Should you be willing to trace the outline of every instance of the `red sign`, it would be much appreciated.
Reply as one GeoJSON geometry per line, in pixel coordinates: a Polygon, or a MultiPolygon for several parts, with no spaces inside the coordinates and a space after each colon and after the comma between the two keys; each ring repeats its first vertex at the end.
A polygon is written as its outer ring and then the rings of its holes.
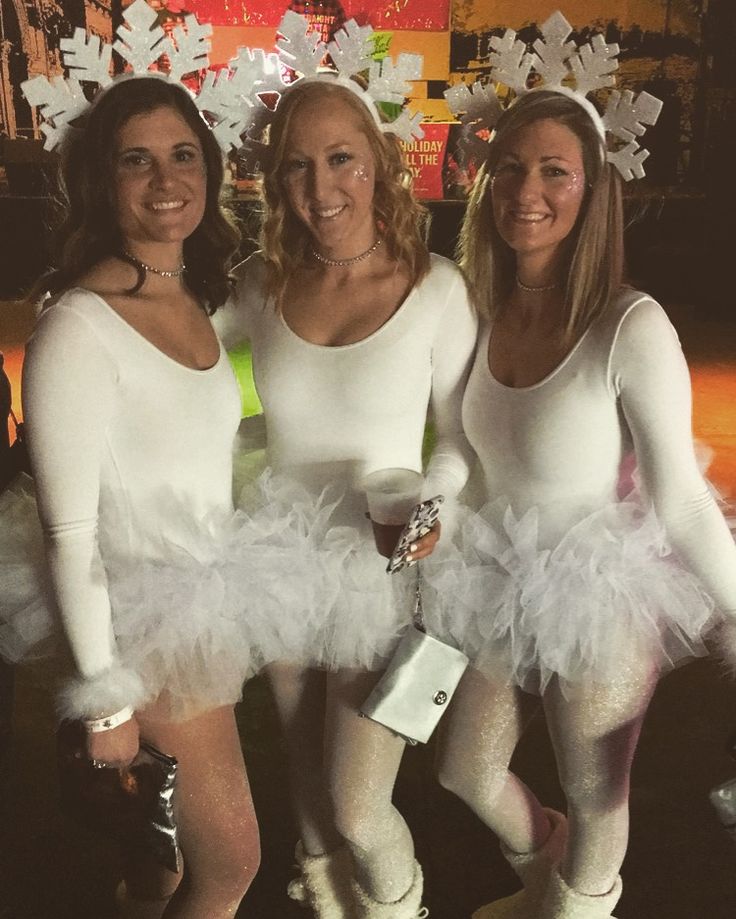
{"type": "MultiPolygon", "coordinates": [[[[380,30],[446,31],[449,27],[449,0],[362,0],[343,0],[337,4],[332,0],[303,0],[300,4],[305,15],[318,17],[334,15],[334,7],[341,5],[347,20],[353,18],[361,25],[369,24],[380,30]]],[[[184,6],[187,12],[195,13],[201,22],[210,22],[214,25],[233,26],[276,27],[288,8],[296,9],[296,5],[288,2],[274,3],[274,0],[168,0],[178,7],[184,6]]]]}
{"type": "Polygon", "coordinates": [[[408,165],[414,177],[414,192],[419,199],[440,199],[444,198],[443,183],[443,173],[450,125],[445,123],[423,124],[424,136],[423,140],[415,140],[410,143],[402,143],[408,165]]]}

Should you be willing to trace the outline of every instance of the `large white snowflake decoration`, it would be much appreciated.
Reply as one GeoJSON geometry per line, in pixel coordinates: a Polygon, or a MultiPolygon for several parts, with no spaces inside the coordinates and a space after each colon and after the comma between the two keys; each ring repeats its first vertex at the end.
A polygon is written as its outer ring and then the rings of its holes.
{"type": "Polygon", "coordinates": [[[106,86],[112,81],[111,68],[112,46],[102,42],[99,36],[93,35],[88,36],[82,28],[76,28],[72,38],[65,38],[61,40],[60,47],[63,53],[65,65],[70,72],[70,76],[87,81],[95,82],[100,86],[106,86]]]}
{"type": "MultiPolygon", "coordinates": [[[[590,92],[614,85],[620,47],[614,43],[608,44],[602,35],[596,34],[590,42],[580,45],[568,40],[573,28],[559,11],[552,14],[540,27],[542,36],[533,43],[531,52],[510,28],[503,36],[491,38],[491,80],[512,90],[515,98],[538,89],[557,91],[573,98],[587,111],[607,146],[607,160],[618,169],[625,181],[644,176],[643,162],[649,154],[639,146],[637,138],[643,135],[647,125],[655,124],[662,108],[662,102],[644,91],[635,97],[631,91],[611,92],[602,118],[586,96],[590,92]],[[608,142],[611,137],[616,139],[611,146],[608,142]],[[530,77],[535,84],[529,87],[530,77]]],[[[477,141],[477,129],[493,130],[503,110],[494,86],[477,83],[469,89],[459,84],[447,90],[444,95],[452,112],[469,128],[468,143],[477,141]]]]}
{"type": "MultiPolygon", "coordinates": [[[[44,120],[41,130],[45,137],[44,149],[52,149],[63,140],[71,125],[90,105],[81,88],[79,81],[95,84],[102,91],[114,81],[111,71],[113,49],[130,67],[134,76],[155,75],[177,84],[186,75],[209,67],[211,24],[200,25],[194,15],[186,15],[184,23],[173,30],[173,42],[156,22],[158,16],[145,0],[135,0],[123,12],[123,24],[116,30],[117,39],[112,46],[101,42],[97,36],[87,37],[83,29],[76,29],[72,38],[64,39],[60,42],[64,64],[70,74],[68,78],[56,77],[50,82],[42,75],[23,82],[21,89],[30,105],[38,107],[44,120]],[[149,69],[165,55],[168,61],[168,72],[149,69]]],[[[226,151],[240,146],[240,136],[237,132],[247,104],[242,96],[235,102],[230,86],[223,93],[213,89],[214,78],[208,73],[204,86],[208,90],[204,104],[198,103],[199,110],[207,112],[220,146],[226,151]],[[236,108],[239,117],[232,116],[236,108]]],[[[260,63],[265,67],[265,58],[260,63]]]]}
{"type": "Polygon", "coordinates": [[[306,76],[316,75],[327,52],[326,46],[320,39],[318,34],[312,30],[307,19],[293,11],[287,11],[281,21],[278,30],[282,37],[277,40],[276,45],[280,58],[286,66],[306,76]]]}
{"type": "Polygon", "coordinates": [[[386,56],[381,62],[373,60],[371,52],[373,30],[370,25],[360,26],[353,20],[349,20],[334,36],[333,40],[326,44],[312,31],[307,18],[289,10],[284,16],[278,28],[281,37],[276,44],[281,65],[296,73],[296,78],[281,90],[288,93],[290,87],[306,79],[333,79],[356,94],[369,109],[379,129],[385,133],[393,133],[407,142],[424,137],[420,124],[422,116],[418,113],[412,115],[403,108],[407,96],[411,91],[410,82],[421,79],[423,60],[422,55],[401,53],[396,61],[386,56]],[[378,103],[401,104],[402,110],[393,121],[385,122],[379,114],[378,103]],[[351,78],[359,74],[367,79],[366,90],[351,78]],[[333,67],[325,67],[324,62],[329,55],[333,67]]]}
{"type": "Polygon", "coordinates": [[[276,53],[267,54],[258,48],[253,50],[241,47],[227,67],[218,72],[208,71],[196,100],[197,107],[215,121],[213,131],[221,146],[231,146],[236,149],[240,148],[245,138],[262,133],[263,126],[271,116],[271,110],[262,99],[263,94],[282,92],[284,87],[280,74],[280,67],[276,53]]]}
{"type": "Polygon", "coordinates": [[[27,100],[32,107],[37,107],[45,120],[40,129],[45,136],[44,148],[49,151],[57,145],[69,129],[70,122],[81,115],[87,108],[89,104],[78,81],[73,78],[54,77],[50,82],[45,76],[38,76],[23,83],[21,88],[27,100]]]}

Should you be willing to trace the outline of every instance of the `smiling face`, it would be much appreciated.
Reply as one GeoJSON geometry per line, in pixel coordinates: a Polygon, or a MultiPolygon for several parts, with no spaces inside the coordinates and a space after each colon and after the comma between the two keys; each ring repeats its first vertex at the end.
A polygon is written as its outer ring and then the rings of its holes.
{"type": "Polygon", "coordinates": [[[516,254],[518,259],[532,259],[540,269],[550,263],[575,226],[585,194],[586,180],[581,142],[574,132],[559,122],[546,118],[531,122],[512,133],[501,149],[492,179],[492,202],[494,219],[500,236],[516,254]]]}
{"type": "Polygon", "coordinates": [[[292,211],[311,234],[315,247],[325,254],[335,257],[348,257],[366,250],[375,242],[377,232],[374,219],[373,204],[376,171],[374,156],[361,124],[351,105],[335,92],[326,104],[324,99],[312,98],[305,100],[293,114],[285,142],[280,173],[283,188],[292,211]]]}
{"type": "Polygon", "coordinates": [[[203,151],[199,139],[179,113],[170,107],[161,107],[148,112],[130,117],[119,130],[114,157],[115,187],[115,209],[121,235],[127,244],[182,243],[198,226],[203,216],[206,202],[207,178],[203,151]]]}

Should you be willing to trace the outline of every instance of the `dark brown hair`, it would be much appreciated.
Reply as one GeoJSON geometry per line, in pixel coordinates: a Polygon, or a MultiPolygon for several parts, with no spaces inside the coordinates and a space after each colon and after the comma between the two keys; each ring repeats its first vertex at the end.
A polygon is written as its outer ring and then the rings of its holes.
{"type": "Polygon", "coordinates": [[[185,279],[188,287],[211,314],[224,303],[230,291],[228,273],[241,239],[231,216],[223,207],[221,199],[224,172],[223,157],[216,140],[188,93],[183,87],[154,76],[121,80],[105,90],[69,133],[62,148],[58,179],[61,202],[61,221],[54,240],[55,269],[36,285],[33,293],[49,290],[53,295],[67,288],[103,258],[121,254],[122,242],[117,222],[114,195],[114,155],[119,132],[131,117],[169,107],[179,114],[196,135],[203,149],[207,180],[205,211],[200,224],[184,242],[185,279]]]}

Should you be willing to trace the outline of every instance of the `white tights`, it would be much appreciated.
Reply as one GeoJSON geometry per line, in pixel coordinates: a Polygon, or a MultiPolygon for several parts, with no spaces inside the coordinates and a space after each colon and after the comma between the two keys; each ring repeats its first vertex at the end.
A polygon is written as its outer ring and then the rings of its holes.
{"type": "MultiPolygon", "coordinates": [[[[557,763],[561,785],[567,800],[569,823],[568,846],[560,871],[568,885],[588,895],[606,894],[613,885],[625,855],[628,837],[628,807],[630,768],[646,710],[657,680],[656,668],[649,662],[623,667],[616,681],[607,685],[593,684],[562,690],[554,681],[544,694],[543,703],[557,763]]],[[[439,742],[438,772],[441,783],[462,798],[511,850],[522,853],[537,849],[550,833],[550,826],[540,804],[528,788],[507,767],[524,727],[520,695],[513,687],[494,684],[472,669],[467,671],[446,715],[439,742]]]]}
{"type": "Polygon", "coordinates": [[[377,723],[358,717],[359,707],[380,675],[349,670],[328,675],[279,663],[269,668],[268,674],[290,754],[290,774],[296,815],[303,843],[309,855],[332,850],[344,840],[351,849],[358,881],[371,897],[380,902],[392,902],[401,898],[412,885],[414,873],[414,851],[411,835],[405,822],[392,803],[392,794],[405,743],[377,723]]]}

